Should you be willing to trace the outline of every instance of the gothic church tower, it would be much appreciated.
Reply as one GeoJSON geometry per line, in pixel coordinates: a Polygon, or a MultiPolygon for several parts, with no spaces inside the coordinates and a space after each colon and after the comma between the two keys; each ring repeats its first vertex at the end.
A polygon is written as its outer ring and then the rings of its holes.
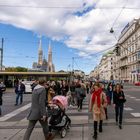
{"type": "Polygon", "coordinates": [[[42,45],[42,41],[40,37],[39,43],[38,56],[38,65],[40,65],[40,67],[43,63],[43,54],[42,45]]]}
{"type": "Polygon", "coordinates": [[[49,43],[48,54],[48,72],[54,72],[55,70],[54,63],[53,65],[52,58],[52,52],[51,43],[49,43]]]}

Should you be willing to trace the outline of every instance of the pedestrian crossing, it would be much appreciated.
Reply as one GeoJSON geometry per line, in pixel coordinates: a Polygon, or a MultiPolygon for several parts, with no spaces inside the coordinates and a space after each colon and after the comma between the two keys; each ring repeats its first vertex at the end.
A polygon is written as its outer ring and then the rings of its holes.
{"type": "MultiPolygon", "coordinates": [[[[72,124],[76,125],[77,124],[87,124],[89,119],[88,102],[88,97],[84,100],[83,104],[83,108],[81,112],[78,111],[77,106],[69,106],[67,111],[66,112],[67,115],[71,118],[72,122],[72,124]]],[[[31,104],[32,103],[29,103],[25,105],[5,115],[1,117],[0,118],[0,122],[4,122],[9,121],[10,123],[11,119],[12,121],[17,121],[16,117],[17,119],[20,115],[22,116],[17,120],[22,122],[23,122],[27,121],[26,116],[28,115],[31,104]],[[16,118],[14,119],[13,120],[12,119],[12,118],[16,118]],[[23,115],[21,115],[22,113],[23,115]]],[[[140,112],[133,107],[130,107],[129,104],[129,99],[133,100],[138,103],[140,102],[140,99],[134,97],[126,94],[127,102],[124,108],[125,117],[130,118],[140,118],[140,112]]],[[[108,112],[110,119],[114,118],[114,110],[112,106],[111,107],[107,107],[109,108],[108,112]]]]}
{"type": "MultiPolygon", "coordinates": [[[[133,111],[129,113],[135,118],[140,118],[140,113],[139,112],[135,112],[135,111],[136,110],[131,107],[125,107],[124,110],[127,111],[133,111]]],[[[128,100],[127,103],[128,106],[129,104],[128,102],[130,98],[131,99],[136,103],[139,103],[140,101],[140,99],[137,98],[131,95],[127,94],[125,95],[128,100]]]]}
{"type": "Polygon", "coordinates": [[[20,113],[21,113],[31,107],[31,103],[30,103],[26,105],[8,114],[7,114],[0,118],[0,123],[2,121],[6,121],[11,118],[19,114],[20,113]]]}
{"type": "MultiPolygon", "coordinates": [[[[66,114],[70,117],[72,124],[76,125],[81,124],[87,124],[88,122],[88,103],[86,98],[83,102],[83,107],[82,111],[78,112],[77,106],[69,106],[67,112],[66,110],[66,114]]],[[[25,105],[5,115],[1,117],[0,118],[0,122],[7,122],[7,121],[11,122],[11,120],[13,121],[13,120],[17,121],[16,117],[17,119],[19,115],[22,114],[23,112],[24,115],[22,115],[21,116],[20,120],[18,121],[22,123],[27,122],[27,120],[26,116],[28,115],[30,107],[31,107],[31,103],[29,103],[25,105]],[[26,114],[25,114],[25,110],[26,112],[26,114]],[[16,118],[14,119],[11,118],[16,118]]]]}

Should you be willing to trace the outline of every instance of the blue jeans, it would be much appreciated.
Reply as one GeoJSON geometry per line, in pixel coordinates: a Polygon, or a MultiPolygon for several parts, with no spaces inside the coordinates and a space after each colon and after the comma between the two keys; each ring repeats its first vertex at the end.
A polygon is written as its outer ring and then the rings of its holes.
{"type": "Polygon", "coordinates": [[[117,123],[119,118],[119,123],[121,126],[122,122],[123,114],[123,110],[124,106],[122,105],[116,105],[115,109],[116,117],[116,121],[117,123]]]}
{"type": "Polygon", "coordinates": [[[0,117],[2,115],[2,111],[1,106],[0,104],[0,117]]]}
{"type": "Polygon", "coordinates": [[[15,93],[17,94],[16,97],[16,105],[18,105],[19,97],[20,99],[20,104],[22,104],[23,100],[23,93],[15,93]]]}

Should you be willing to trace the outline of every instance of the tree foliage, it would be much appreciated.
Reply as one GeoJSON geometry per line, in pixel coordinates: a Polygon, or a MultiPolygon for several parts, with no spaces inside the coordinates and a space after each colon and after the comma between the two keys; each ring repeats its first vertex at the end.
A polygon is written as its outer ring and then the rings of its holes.
{"type": "Polygon", "coordinates": [[[9,67],[5,68],[5,71],[8,72],[27,72],[28,70],[28,69],[23,67],[17,66],[19,67],[9,67]]]}

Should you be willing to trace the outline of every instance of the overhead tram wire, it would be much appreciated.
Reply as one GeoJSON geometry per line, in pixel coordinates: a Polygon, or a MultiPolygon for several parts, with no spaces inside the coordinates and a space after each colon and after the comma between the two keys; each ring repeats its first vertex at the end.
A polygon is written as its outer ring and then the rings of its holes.
{"type": "MultiPolygon", "coordinates": [[[[7,8],[29,8],[44,9],[67,9],[68,10],[69,9],[82,8],[84,7],[78,6],[42,6],[28,5],[16,5],[4,4],[0,4],[0,7],[7,8]]],[[[96,7],[95,10],[98,9],[103,9],[107,10],[114,9],[122,9],[121,11],[121,13],[123,9],[131,9],[134,10],[135,9],[136,10],[140,10],[140,7],[129,7],[123,6],[119,7],[115,6],[109,6],[111,7],[105,6],[104,7],[102,6],[100,7],[96,7]]]]}
{"type": "Polygon", "coordinates": [[[79,70],[81,70],[81,69],[75,60],[74,61],[74,62],[79,70]]]}
{"type": "Polygon", "coordinates": [[[120,12],[114,21],[112,27],[113,28],[118,19],[125,8],[126,4],[127,4],[128,0],[126,0],[126,1],[123,7],[122,7],[120,12]]]}
{"type": "MultiPolygon", "coordinates": [[[[140,40],[140,36],[139,36],[134,40],[136,41],[134,41],[127,46],[128,48],[125,48],[123,45],[119,44],[122,48],[126,50],[132,54],[134,53],[128,49],[130,46],[134,45],[139,38],[140,40]]],[[[115,39],[118,41],[115,35],[116,34],[113,34],[115,39]]]]}
{"type": "MultiPolygon", "coordinates": [[[[111,26],[112,30],[114,26],[121,14],[124,9],[127,9],[126,5],[128,1],[129,0],[126,0],[125,4],[124,5],[121,9],[120,13],[119,14],[114,21],[112,27],[111,26]]],[[[121,47],[131,53],[134,53],[132,52],[126,48],[121,45],[121,47]]],[[[117,42],[118,40],[113,30],[113,33],[112,33],[114,37],[116,40],[117,42]]],[[[131,9],[135,9],[133,8],[131,8],[131,9]]],[[[106,15],[105,17],[107,18],[106,15]]],[[[139,38],[138,36],[137,38],[139,38]]],[[[101,8],[101,7],[100,6],[100,8],[101,8]]],[[[104,12],[103,13],[104,15],[104,12]]],[[[129,9],[130,9],[130,8],[129,8],[129,9]]]]}
{"type": "Polygon", "coordinates": [[[83,7],[77,6],[40,6],[26,5],[14,5],[4,4],[0,4],[0,7],[11,8],[30,8],[43,9],[70,9],[81,8],[83,7]]]}
{"type": "MultiPolygon", "coordinates": [[[[97,55],[112,49],[115,48],[115,45],[106,49],[97,52],[97,53],[93,53],[93,54],[91,54],[90,56],[96,56],[97,57],[97,55]]],[[[134,41],[128,45],[129,48],[130,46],[134,45],[138,39],[140,39],[140,36],[139,36],[135,39],[135,41],[134,41]]],[[[80,59],[80,58],[83,59],[84,57],[79,56],[79,57],[77,56],[77,57],[74,57],[75,59],[78,59],[79,58],[80,59]]],[[[61,57],[61,59],[72,59],[70,57],[64,57],[65,58],[61,57]]],[[[123,46],[122,47],[126,50],[129,51],[130,53],[134,53],[126,48],[124,48],[123,46]]],[[[7,57],[14,58],[14,57],[18,57],[18,56],[7,56],[7,57]]],[[[26,56],[23,56],[27,58],[26,56]]],[[[60,57],[57,57],[57,58],[60,58],[60,57]]],[[[33,57],[31,57],[33,59],[33,57]]],[[[6,56],[5,57],[6,57],[6,56]]],[[[28,57],[29,58],[29,57],[28,57]]],[[[36,58],[36,57],[35,57],[36,58]]]]}

